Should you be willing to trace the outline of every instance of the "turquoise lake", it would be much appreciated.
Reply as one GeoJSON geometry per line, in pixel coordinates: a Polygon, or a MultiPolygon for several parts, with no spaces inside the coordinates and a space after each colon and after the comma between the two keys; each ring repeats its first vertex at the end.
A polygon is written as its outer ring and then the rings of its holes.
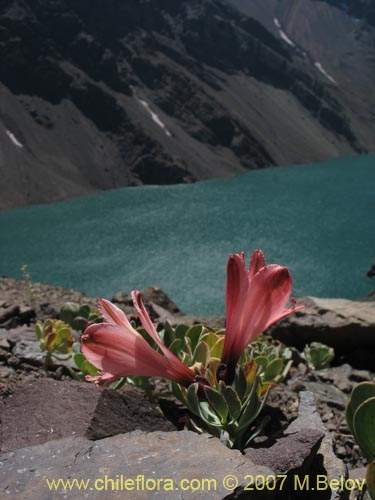
{"type": "Polygon", "coordinates": [[[278,263],[289,267],[293,277],[295,296],[312,295],[323,297],[359,298],[374,288],[374,282],[365,276],[375,255],[375,154],[339,159],[320,164],[272,168],[254,171],[226,180],[209,181],[188,185],[125,188],[64,202],[0,212],[0,274],[21,278],[20,265],[27,264],[33,280],[80,289],[94,297],[101,296],[109,298],[118,290],[142,289],[152,284],[161,286],[185,312],[193,314],[223,314],[227,257],[232,253],[245,250],[247,259],[254,248],[263,248],[268,263],[278,263]]]}

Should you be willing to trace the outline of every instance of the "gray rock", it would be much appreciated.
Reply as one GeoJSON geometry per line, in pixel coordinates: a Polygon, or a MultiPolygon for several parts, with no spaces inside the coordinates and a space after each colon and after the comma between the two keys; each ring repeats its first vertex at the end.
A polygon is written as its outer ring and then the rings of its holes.
{"type": "Polygon", "coordinates": [[[346,406],[348,399],[343,392],[333,385],[325,383],[317,382],[302,382],[305,390],[312,392],[316,397],[319,402],[325,403],[329,406],[344,410],[346,406]]]}
{"type": "Polygon", "coordinates": [[[274,337],[288,344],[300,348],[313,341],[321,342],[334,347],[337,353],[347,353],[358,348],[366,348],[375,349],[375,303],[354,301],[343,299],[323,299],[312,297],[298,299],[298,302],[304,303],[306,307],[289,316],[272,327],[270,331],[274,337]]]}
{"type": "Polygon", "coordinates": [[[22,340],[29,341],[36,341],[37,339],[34,327],[25,325],[21,325],[23,326],[16,327],[9,330],[8,331],[7,339],[9,343],[13,345],[22,340]]]}
{"type": "MultiPolygon", "coordinates": [[[[36,338],[34,330],[29,327],[21,326],[21,327],[10,330],[7,337],[8,342],[12,345],[12,354],[22,361],[35,366],[40,366],[44,364],[46,354],[40,350],[40,345],[36,338]]],[[[51,364],[49,368],[53,368],[63,366],[73,369],[77,369],[76,365],[71,358],[64,359],[66,355],[58,355],[58,357],[53,355],[51,359],[51,364]]]]}
{"type": "MultiPolygon", "coordinates": [[[[200,435],[187,431],[165,433],[161,432],[148,433],[137,431],[128,434],[107,438],[94,443],[82,438],[68,438],[21,450],[6,454],[1,457],[4,466],[0,469],[1,496],[14,500],[48,500],[63,497],[65,493],[70,500],[85,498],[96,499],[130,499],[141,500],[155,498],[171,500],[182,499],[221,499],[231,493],[236,484],[236,480],[241,484],[249,482],[249,476],[273,476],[273,471],[267,468],[255,465],[238,451],[226,448],[220,441],[205,434],[200,435]],[[49,491],[45,480],[69,479],[90,480],[89,493],[73,488],[68,494],[60,489],[59,493],[49,491]],[[125,479],[134,481],[133,490],[111,491],[110,479],[117,480],[118,486],[125,485],[125,479]],[[106,477],[109,488],[106,492],[95,490],[94,481],[99,479],[98,486],[102,487],[106,477]],[[180,486],[185,484],[188,479],[197,491],[183,491],[180,486]],[[223,479],[229,475],[233,476],[228,482],[227,490],[223,485],[223,479]],[[137,491],[136,486],[137,477],[140,485],[137,491]],[[161,483],[157,489],[157,480],[161,483]]],[[[250,498],[257,499],[264,495],[255,493],[250,498]]]]}
{"type": "Polygon", "coordinates": [[[8,330],[1,328],[0,329],[0,348],[7,350],[11,349],[10,348],[10,344],[7,338],[8,334],[8,330]]]}
{"type": "Polygon", "coordinates": [[[310,374],[315,378],[315,380],[332,384],[336,387],[341,391],[345,393],[350,393],[353,387],[353,383],[351,379],[353,371],[352,367],[348,364],[344,364],[337,367],[333,367],[315,371],[310,374]]]}
{"type": "Polygon", "coordinates": [[[16,343],[12,349],[13,355],[22,360],[35,365],[39,366],[43,364],[45,357],[45,353],[42,353],[39,346],[39,342],[35,341],[27,340],[21,340],[16,343]]]}

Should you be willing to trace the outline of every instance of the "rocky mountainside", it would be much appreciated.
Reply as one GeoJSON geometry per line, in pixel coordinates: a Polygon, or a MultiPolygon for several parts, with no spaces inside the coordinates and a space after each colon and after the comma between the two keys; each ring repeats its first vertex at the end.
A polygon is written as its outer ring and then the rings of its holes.
{"type": "Polygon", "coordinates": [[[370,90],[371,70],[368,42],[374,33],[373,7],[353,12],[335,7],[334,3],[311,0],[188,0],[79,0],[0,0],[0,208],[47,202],[127,185],[179,183],[233,175],[253,168],[311,161],[374,150],[373,135],[374,97],[370,90]],[[322,8],[330,14],[322,23],[322,8]]]}

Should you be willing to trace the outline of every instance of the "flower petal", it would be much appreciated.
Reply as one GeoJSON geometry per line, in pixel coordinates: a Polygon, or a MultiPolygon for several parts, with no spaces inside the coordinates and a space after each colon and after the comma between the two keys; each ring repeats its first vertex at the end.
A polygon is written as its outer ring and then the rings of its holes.
{"type": "Polygon", "coordinates": [[[121,326],[124,326],[133,330],[131,325],[124,312],[119,308],[109,301],[101,298],[102,299],[98,299],[98,309],[100,313],[103,317],[105,323],[114,324],[121,326]]]}
{"type": "Polygon", "coordinates": [[[137,311],[140,320],[143,327],[150,336],[155,342],[164,354],[171,362],[176,363],[182,363],[177,356],[173,353],[164,345],[159,336],[144,305],[141,297],[141,293],[137,290],[132,292],[133,304],[137,311]]]}
{"type": "Polygon", "coordinates": [[[249,278],[250,282],[251,280],[258,271],[262,268],[266,266],[266,264],[264,254],[262,250],[258,249],[252,253],[250,260],[248,276],[249,274],[249,278]]]}
{"type": "Polygon", "coordinates": [[[245,265],[244,254],[242,251],[241,254],[233,254],[229,257],[227,265],[226,303],[226,330],[223,354],[224,359],[232,349],[232,346],[240,326],[242,312],[247,295],[249,286],[248,272],[245,265]]]}
{"type": "Polygon", "coordinates": [[[241,320],[238,331],[233,334],[234,338],[229,351],[223,352],[222,362],[234,361],[237,362],[246,346],[258,335],[266,329],[273,323],[287,316],[303,306],[294,306],[286,310],[285,306],[289,300],[292,288],[292,281],[288,268],[277,265],[269,265],[260,269],[252,278],[251,283],[246,299],[243,304],[243,309],[240,314],[241,320]]]}
{"type": "Polygon", "coordinates": [[[100,380],[108,380],[132,375],[159,376],[168,378],[184,385],[191,383],[194,378],[193,372],[179,360],[175,364],[154,350],[140,334],[134,330],[117,325],[103,323],[91,325],[86,329],[84,334],[81,338],[82,353],[88,360],[92,364],[103,372],[100,380]]]}

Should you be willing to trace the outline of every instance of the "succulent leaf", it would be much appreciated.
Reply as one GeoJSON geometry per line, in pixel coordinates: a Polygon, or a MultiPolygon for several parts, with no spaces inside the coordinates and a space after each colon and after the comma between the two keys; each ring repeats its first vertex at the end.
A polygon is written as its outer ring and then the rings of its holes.
{"type": "Polygon", "coordinates": [[[282,359],[280,358],[276,358],[271,361],[267,366],[265,370],[264,377],[264,381],[271,381],[277,379],[280,375],[283,369],[284,363],[282,359]]]}
{"type": "Polygon", "coordinates": [[[222,423],[226,422],[228,414],[228,406],[225,399],[221,393],[211,387],[206,386],[204,389],[205,395],[208,401],[212,407],[216,412],[220,418],[222,423]]]}
{"type": "Polygon", "coordinates": [[[368,491],[372,500],[375,500],[375,460],[369,464],[367,468],[366,481],[368,491]]]}
{"type": "Polygon", "coordinates": [[[237,420],[241,412],[242,408],[241,402],[237,394],[234,389],[230,386],[226,386],[224,382],[219,382],[219,388],[228,406],[229,414],[233,420],[237,420]]]}
{"type": "Polygon", "coordinates": [[[375,460],[375,397],[371,397],[358,406],[354,413],[353,423],[354,425],[354,435],[360,447],[369,461],[375,460]]]}

